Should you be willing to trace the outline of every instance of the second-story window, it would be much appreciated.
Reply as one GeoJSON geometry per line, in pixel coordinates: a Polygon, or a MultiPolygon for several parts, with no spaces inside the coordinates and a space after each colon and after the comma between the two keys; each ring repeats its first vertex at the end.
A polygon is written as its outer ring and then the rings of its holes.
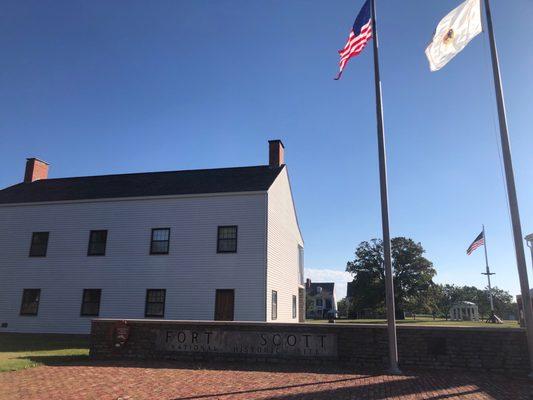
{"type": "Polygon", "coordinates": [[[217,252],[220,253],[233,253],[237,252],[237,226],[219,226],[218,229],[217,252]]]}
{"type": "Polygon", "coordinates": [[[105,255],[106,248],[107,234],[107,230],[91,230],[90,235],[88,249],[88,256],[101,256],[105,255]]]}
{"type": "Polygon", "coordinates": [[[32,257],[45,257],[47,253],[47,248],[49,236],[49,232],[33,232],[32,236],[30,249],[29,256],[32,257]]]}
{"type": "Polygon", "coordinates": [[[155,228],[157,229],[152,229],[151,240],[150,254],[169,254],[169,248],[170,228],[155,228]]]}

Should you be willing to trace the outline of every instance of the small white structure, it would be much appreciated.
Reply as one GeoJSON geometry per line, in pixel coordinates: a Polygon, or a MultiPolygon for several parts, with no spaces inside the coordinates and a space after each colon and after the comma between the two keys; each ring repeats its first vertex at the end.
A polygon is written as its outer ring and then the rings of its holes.
{"type": "Polygon", "coordinates": [[[466,301],[461,301],[456,303],[451,307],[450,312],[450,316],[452,320],[459,321],[479,321],[479,317],[478,306],[474,303],[466,301]]]}

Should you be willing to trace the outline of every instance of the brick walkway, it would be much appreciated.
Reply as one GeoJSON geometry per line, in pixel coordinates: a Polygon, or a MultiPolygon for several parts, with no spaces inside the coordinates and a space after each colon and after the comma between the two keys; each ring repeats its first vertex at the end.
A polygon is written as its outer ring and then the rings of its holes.
{"type": "Polygon", "coordinates": [[[492,375],[478,375],[465,373],[435,372],[422,372],[408,373],[402,376],[356,373],[345,370],[317,368],[302,368],[282,366],[201,364],[167,363],[150,363],[103,362],[97,363],[84,362],[80,363],[39,367],[21,371],[0,374],[0,399],[115,399],[131,400],[150,399],[286,399],[294,400],[321,399],[394,399],[399,400],[430,399],[434,400],[451,399],[533,400],[533,384],[526,379],[513,379],[492,375]]]}

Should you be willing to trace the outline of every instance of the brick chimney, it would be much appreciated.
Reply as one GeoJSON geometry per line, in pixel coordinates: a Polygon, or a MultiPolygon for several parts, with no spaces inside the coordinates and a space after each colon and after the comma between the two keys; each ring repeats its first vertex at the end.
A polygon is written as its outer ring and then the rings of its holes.
{"type": "Polygon", "coordinates": [[[269,166],[272,168],[276,168],[284,165],[284,146],[281,140],[269,140],[269,166]]]}
{"type": "Polygon", "coordinates": [[[24,180],[25,183],[29,183],[33,182],[37,180],[47,179],[48,175],[49,164],[43,161],[36,158],[27,158],[24,180]]]}

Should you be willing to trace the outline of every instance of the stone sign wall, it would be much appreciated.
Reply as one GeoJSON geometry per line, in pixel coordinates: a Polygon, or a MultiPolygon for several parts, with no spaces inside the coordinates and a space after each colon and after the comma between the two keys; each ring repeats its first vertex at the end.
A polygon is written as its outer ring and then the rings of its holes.
{"type": "MultiPolygon", "coordinates": [[[[146,320],[130,320],[126,321],[103,319],[97,319],[92,322],[90,355],[95,358],[131,358],[154,359],[251,361],[300,361],[322,363],[338,363],[367,368],[386,368],[388,364],[387,332],[385,326],[366,325],[253,323],[146,320]]],[[[456,369],[473,369],[483,371],[493,371],[523,375],[528,369],[529,364],[525,331],[521,329],[441,327],[417,327],[399,326],[398,331],[398,342],[400,365],[404,367],[456,369]]]]}
{"type": "Polygon", "coordinates": [[[219,327],[214,329],[210,327],[206,329],[169,329],[157,331],[156,350],[162,352],[209,353],[244,355],[253,355],[287,357],[337,357],[337,334],[314,334],[294,332],[273,332],[225,330],[219,327]]]}

